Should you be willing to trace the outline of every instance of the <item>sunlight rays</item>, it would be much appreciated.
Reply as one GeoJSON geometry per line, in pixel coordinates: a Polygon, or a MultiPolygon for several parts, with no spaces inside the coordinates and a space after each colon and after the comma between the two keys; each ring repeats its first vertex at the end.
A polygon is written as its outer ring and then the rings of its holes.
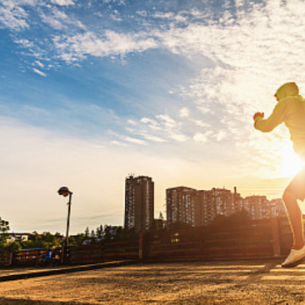
{"type": "Polygon", "coordinates": [[[282,160],[281,162],[280,175],[283,177],[295,176],[302,168],[304,165],[304,163],[293,150],[292,146],[290,145],[285,145],[281,153],[282,160]]]}

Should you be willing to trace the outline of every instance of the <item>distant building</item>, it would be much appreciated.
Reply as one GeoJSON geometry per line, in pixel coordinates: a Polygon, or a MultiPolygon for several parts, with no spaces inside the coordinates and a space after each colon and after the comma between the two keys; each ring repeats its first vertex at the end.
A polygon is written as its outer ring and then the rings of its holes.
{"type": "Polygon", "coordinates": [[[141,176],[135,177],[131,175],[126,178],[125,185],[125,223],[124,225],[125,229],[129,229],[134,228],[139,232],[144,232],[150,230],[153,224],[154,218],[154,183],[150,177],[145,176],[141,176]]]}
{"type": "Polygon", "coordinates": [[[268,208],[268,201],[266,196],[257,196],[253,195],[255,196],[249,196],[243,199],[243,206],[245,210],[247,210],[250,214],[251,219],[259,219],[270,218],[268,214],[269,213],[268,208]]]}
{"type": "Polygon", "coordinates": [[[266,196],[257,196],[253,195],[255,196],[249,196],[243,199],[243,208],[249,212],[252,219],[266,219],[281,216],[287,216],[287,213],[283,203],[281,199],[274,199],[270,201],[268,200],[266,196]]]}
{"type": "Polygon", "coordinates": [[[191,188],[185,187],[177,187],[171,188],[166,190],[166,196],[167,218],[167,222],[169,226],[175,223],[183,223],[195,226],[199,225],[200,219],[199,220],[200,210],[200,204],[198,195],[197,190],[191,188]]]}
{"type": "Polygon", "coordinates": [[[217,214],[216,203],[216,201],[211,191],[201,190],[200,191],[196,191],[198,192],[200,205],[199,206],[199,215],[195,215],[198,220],[196,225],[201,226],[206,226],[210,224],[213,220],[217,214]]]}
{"type": "Polygon", "coordinates": [[[8,243],[16,241],[18,242],[30,240],[33,234],[29,233],[8,233],[8,237],[7,242],[8,243]]]}
{"type": "Polygon", "coordinates": [[[214,188],[210,190],[198,190],[182,186],[180,187],[171,188],[166,190],[166,199],[167,219],[168,227],[171,227],[173,224],[178,222],[188,224],[194,226],[206,226],[212,223],[216,216],[220,215],[224,216],[228,216],[246,209],[252,219],[264,219],[286,215],[286,211],[280,198],[269,201],[266,196],[250,196],[243,199],[234,186],[234,193],[224,188],[214,188]]]}
{"type": "Polygon", "coordinates": [[[287,216],[287,212],[283,202],[282,199],[274,199],[270,201],[271,218],[272,218],[280,216],[287,216]]]}

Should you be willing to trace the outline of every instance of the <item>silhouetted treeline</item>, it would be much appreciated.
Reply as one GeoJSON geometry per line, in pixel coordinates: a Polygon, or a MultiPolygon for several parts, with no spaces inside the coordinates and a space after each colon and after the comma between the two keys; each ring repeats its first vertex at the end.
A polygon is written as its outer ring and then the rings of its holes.
{"type": "Polygon", "coordinates": [[[77,234],[69,237],[69,243],[71,246],[76,245],[92,244],[104,241],[104,242],[111,241],[120,241],[138,239],[140,234],[134,229],[125,230],[122,226],[101,225],[95,229],[97,230],[90,230],[89,227],[86,228],[84,233],[77,234]]]}
{"type": "Polygon", "coordinates": [[[216,215],[216,216],[212,222],[211,225],[221,225],[226,224],[239,222],[246,221],[250,221],[251,219],[250,213],[246,210],[244,209],[240,211],[239,211],[228,216],[222,215],[216,215]]]}

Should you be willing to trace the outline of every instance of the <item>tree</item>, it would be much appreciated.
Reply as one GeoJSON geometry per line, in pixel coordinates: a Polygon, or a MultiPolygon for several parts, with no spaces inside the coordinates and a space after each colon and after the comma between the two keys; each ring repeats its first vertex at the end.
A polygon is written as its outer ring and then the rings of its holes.
{"type": "Polygon", "coordinates": [[[227,217],[225,215],[217,214],[213,220],[211,224],[214,225],[218,225],[223,224],[228,222],[227,219],[227,217]]]}
{"type": "Polygon", "coordinates": [[[2,249],[2,251],[5,251],[6,245],[7,247],[8,232],[10,228],[9,227],[9,222],[4,220],[0,217],[0,253],[2,249]]]}
{"type": "Polygon", "coordinates": [[[89,238],[89,234],[90,232],[89,227],[86,227],[85,232],[85,237],[88,238],[89,238]]]}
{"type": "Polygon", "coordinates": [[[111,240],[113,239],[113,235],[111,233],[111,226],[105,225],[104,228],[104,239],[107,240],[111,240]]]}
{"type": "Polygon", "coordinates": [[[98,239],[102,239],[103,237],[104,232],[103,229],[103,225],[100,225],[100,226],[96,228],[96,236],[98,239]]]}
{"type": "Polygon", "coordinates": [[[234,223],[246,221],[252,220],[251,219],[250,213],[246,210],[244,209],[240,211],[239,211],[228,216],[222,215],[216,215],[212,223],[212,225],[218,225],[225,224],[234,223]]]}
{"type": "Polygon", "coordinates": [[[92,230],[90,235],[91,239],[95,239],[96,235],[95,236],[95,232],[96,231],[92,230]]]}
{"type": "Polygon", "coordinates": [[[81,234],[76,234],[78,235],[74,236],[74,243],[76,244],[70,244],[73,245],[82,245],[84,241],[86,238],[85,234],[83,233],[79,233],[81,234]]]}
{"type": "Polygon", "coordinates": [[[181,222],[180,221],[178,222],[172,223],[169,228],[171,230],[176,230],[183,229],[192,228],[192,225],[187,223],[181,222]]]}

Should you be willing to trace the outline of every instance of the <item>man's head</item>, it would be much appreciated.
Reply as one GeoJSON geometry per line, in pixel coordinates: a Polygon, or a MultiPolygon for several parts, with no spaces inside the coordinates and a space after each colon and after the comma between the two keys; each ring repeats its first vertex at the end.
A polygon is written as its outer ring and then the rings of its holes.
{"type": "Polygon", "coordinates": [[[290,82],[282,85],[276,92],[274,96],[276,97],[277,101],[278,101],[286,97],[291,96],[295,96],[299,95],[299,89],[295,82],[290,82]]]}

